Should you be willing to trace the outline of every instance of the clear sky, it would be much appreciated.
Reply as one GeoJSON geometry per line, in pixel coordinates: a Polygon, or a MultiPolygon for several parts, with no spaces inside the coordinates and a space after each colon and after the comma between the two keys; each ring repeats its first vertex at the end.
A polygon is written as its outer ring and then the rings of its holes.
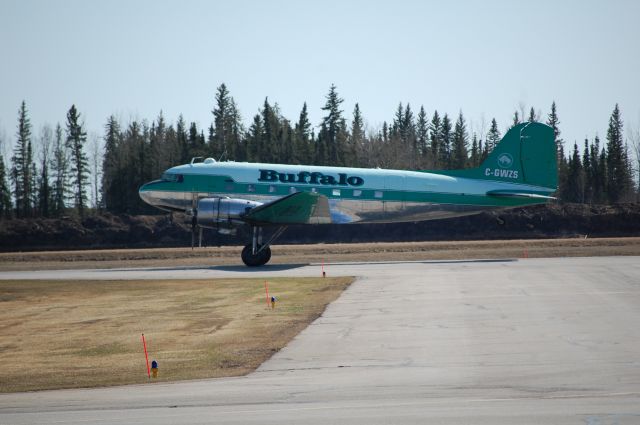
{"type": "Polygon", "coordinates": [[[640,0],[576,1],[371,1],[286,1],[194,1],[0,0],[0,132],[13,146],[19,105],[25,99],[36,135],[42,124],[64,123],[66,111],[75,103],[84,118],[88,131],[102,134],[107,117],[113,113],[126,123],[130,118],[153,120],[162,109],[167,120],[175,122],[179,114],[205,128],[211,123],[214,94],[220,83],[226,82],[247,126],[266,98],[279,105],[284,116],[295,122],[306,100],[313,124],[319,124],[326,93],[332,83],[337,85],[347,119],[358,101],[370,129],[379,128],[383,120],[391,120],[399,102],[410,103],[415,112],[422,104],[430,116],[434,110],[456,116],[461,109],[477,131],[482,120],[497,119],[502,131],[509,125],[514,110],[521,104],[541,111],[545,120],[553,99],[557,103],[563,139],[571,143],[599,134],[604,139],[611,109],[619,102],[626,126],[640,126],[640,0]]]}

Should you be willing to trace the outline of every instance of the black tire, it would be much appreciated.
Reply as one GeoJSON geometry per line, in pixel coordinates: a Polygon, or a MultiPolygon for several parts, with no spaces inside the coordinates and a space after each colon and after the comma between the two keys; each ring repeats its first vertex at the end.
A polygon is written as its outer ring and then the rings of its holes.
{"type": "MultiPolygon", "coordinates": [[[[252,245],[248,244],[243,248],[241,256],[243,262],[249,267],[256,267],[261,266],[265,264],[270,260],[271,256],[271,251],[269,247],[266,248],[260,252],[256,255],[252,255],[252,245]]],[[[261,247],[258,245],[258,249],[261,247]]]]}

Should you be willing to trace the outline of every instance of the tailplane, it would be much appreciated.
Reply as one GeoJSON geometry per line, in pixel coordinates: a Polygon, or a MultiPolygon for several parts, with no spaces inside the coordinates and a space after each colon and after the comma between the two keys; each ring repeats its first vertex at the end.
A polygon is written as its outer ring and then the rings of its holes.
{"type": "Polygon", "coordinates": [[[516,125],[510,129],[492,151],[487,158],[478,168],[472,169],[442,171],[437,173],[453,176],[525,184],[553,189],[557,189],[557,163],[553,129],[545,124],[534,122],[529,122],[516,125]]]}

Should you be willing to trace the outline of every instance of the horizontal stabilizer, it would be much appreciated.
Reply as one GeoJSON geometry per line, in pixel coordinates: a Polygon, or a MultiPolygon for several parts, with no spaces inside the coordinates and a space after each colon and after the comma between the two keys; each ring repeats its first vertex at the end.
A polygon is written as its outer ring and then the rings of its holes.
{"type": "Polygon", "coordinates": [[[251,210],[247,215],[242,218],[250,224],[277,224],[281,225],[298,224],[327,224],[331,222],[328,199],[324,196],[317,193],[309,192],[298,192],[265,204],[261,205],[251,210]]]}
{"type": "Polygon", "coordinates": [[[498,190],[488,191],[486,195],[490,196],[506,198],[524,198],[537,199],[554,200],[558,198],[554,197],[537,194],[531,193],[525,193],[512,191],[498,190]]]}

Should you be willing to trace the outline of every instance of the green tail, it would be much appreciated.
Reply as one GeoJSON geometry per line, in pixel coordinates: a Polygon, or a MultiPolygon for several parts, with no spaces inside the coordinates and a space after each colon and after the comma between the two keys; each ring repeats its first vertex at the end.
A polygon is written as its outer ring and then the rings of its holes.
{"type": "Polygon", "coordinates": [[[557,189],[557,163],[553,129],[545,124],[535,122],[519,124],[510,129],[481,165],[474,169],[435,171],[437,173],[451,176],[525,184],[553,189],[557,189]]]}

